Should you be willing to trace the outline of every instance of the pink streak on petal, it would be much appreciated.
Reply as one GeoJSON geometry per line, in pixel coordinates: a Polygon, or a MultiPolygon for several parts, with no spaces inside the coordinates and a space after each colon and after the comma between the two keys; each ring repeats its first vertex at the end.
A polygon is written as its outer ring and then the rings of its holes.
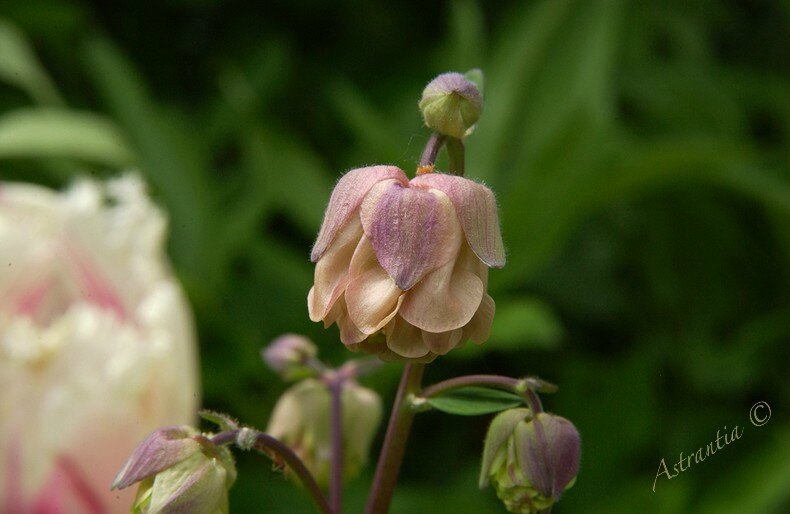
{"type": "Polygon", "coordinates": [[[392,180],[375,186],[366,197],[360,209],[360,215],[365,233],[372,243],[378,261],[401,290],[409,290],[428,273],[452,259],[456,254],[460,245],[461,230],[447,195],[406,187],[392,180]]]}
{"type": "Polygon", "coordinates": [[[438,173],[429,173],[413,178],[409,184],[413,187],[425,187],[437,189],[445,193],[451,199],[466,236],[467,241],[474,252],[489,267],[500,268],[504,266],[506,259],[495,198],[491,190],[483,185],[462,177],[438,173]]]}
{"type": "Polygon", "coordinates": [[[320,232],[311,252],[311,261],[316,263],[333,241],[340,230],[347,222],[360,205],[368,191],[377,183],[383,180],[390,179],[396,180],[404,185],[408,184],[408,179],[405,174],[399,167],[381,165],[351,170],[341,177],[333,191],[326,211],[320,232]]]}
{"type": "Polygon", "coordinates": [[[5,499],[2,512],[13,514],[21,514],[27,512],[23,495],[21,479],[21,449],[16,438],[12,437],[7,443],[6,478],[4,497],[5,499]]]}
{"type": "Polygon", "coordinates": [[[16,313],[19,315],[30,316],[34,316],[46,298],[47,294],[53,286],[53,282],[50,278],[37,284],[25,291],[21,293],[16,301],[16,313]]]}
{"type": "Polygon", "coordinates": [[[47,481],[42,488],[31,510],[32,514],[64,514],[70,510],[68,506],[78,504],[83,508],[79,511],[88,514],[106,514],[108,511],[94,491],[89,486],[84,476],[72,459],[65,456],[59,456],[55,462],[55,468],[47,481]]]}
{"type": "Polygon", "coordinates": [[[84,256],[77,255],[75,250],[69,248],[69,252],[72,261],[76,267],[78,275],[80,279],[81,290],[86,300],[105,309],[113,311],[120,319],[125,320],[127,317],[125,306],[110,282],[104,276],[102,272],[97,265],[84,256]]]}
{"type": "Polygon", "coordinates": [[[32,514],[65,514],[66,510],[66,483],[62,476],[56,470],[41,488],[40,492],[29,512],[32,514]]]}
{"type": "Polygon", "coordinates": [[[57,460],[57,466],[63,473],[71,490],[74,494],[77,500],[85,507],[85,511],[92,514],[106,514],[107,509],[95,491],[91,488],[82,472],[75,461],[67,456],[60,456],[57,460]]]}

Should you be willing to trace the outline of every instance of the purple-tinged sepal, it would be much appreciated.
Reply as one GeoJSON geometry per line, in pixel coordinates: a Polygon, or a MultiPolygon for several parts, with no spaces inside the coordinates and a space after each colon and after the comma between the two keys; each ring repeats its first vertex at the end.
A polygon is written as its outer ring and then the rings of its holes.
{"type": "Polygon", "coordinates": [[[365,234],[372,244],[378,262],[401,290],[409,290],[429,272],[438,268],[454,257],[460,245],[460,227],[454,214],[451,202],[444,193],[408,187],[393,180],[375,185],[362,203],[360,215],[365,234]]]}
{"type": "Polygon", "coordinates": [[[408,184],[408,179],[403,171],[396,166],[379,165],[355,169],[344,174],[339,180],[332,193],[319,234],[311,252],[311,262],[317,262],[335,239],[338,234],[356,212],[369,190],[380,181],[391,179],[404,184],[408,184]]]}
{"type": "Polygon", "coordinates": [[[151,433],[134,451],[117,475],[111,486],[112,490],[125,488],[135,483],[153,476],[201,451],[201,445],[192,437],[198,434],[198,431],[188,426],[167,426],[159,429],[151,433]]]}
{"type": "Polygon", "coordinates": [[[477,257],[488,266],[494,268],[502,268],[505,264],[506,258],[495,197],[492,191],[484,185],[463,177],[440,173],[429,173],[413,178],[409,184],[413,187],[432,188],[443,192],[448,196],[454,207],[468,243],[477,257]]]}

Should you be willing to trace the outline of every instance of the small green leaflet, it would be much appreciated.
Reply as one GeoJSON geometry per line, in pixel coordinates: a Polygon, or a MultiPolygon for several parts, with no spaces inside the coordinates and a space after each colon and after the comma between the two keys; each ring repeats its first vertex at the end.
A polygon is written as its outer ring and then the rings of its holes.
{"type": "Polygon", "coordinates": [[[522,398],[512,393],[500,390],[482,387],[465,387],[453,390],[435,397],[425,399],[427,403],[435,409],[451,414],[471,416],[489,414],[523,405],[522,398]]]}

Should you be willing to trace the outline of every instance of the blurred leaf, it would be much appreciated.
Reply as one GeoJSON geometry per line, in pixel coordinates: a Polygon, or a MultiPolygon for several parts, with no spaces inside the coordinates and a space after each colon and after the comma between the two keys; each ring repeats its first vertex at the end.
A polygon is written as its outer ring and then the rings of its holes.
{"type": "Polygon", "coordinates": [[[64,158],[90,162],[114,168],[121,168],[132,165],[134,157],[118,127],[106,117],[91,113],[51,108],[31,108],[12,111],[0,116],[0,158],[64,158]]]}
{"type": "Polygon", "coordinates": [[[164,112],[152,103],[138,74],[117,48],[106,40],[94,39],[85,46],[84,51],[86,65],[94,84],[112,112],[127,132],[138,153],[142,172],[163,196],[172,218],[172,255],[181,270],[197,276],[210,284],[214,280],[211,256],[216,249],[207,238],[209,224],[214,220],[210,193],[212,188],[207,174],[207,162],[203,154],[205,150],[195,137],[195,131],[182,123],[171,113],[164,112]]]}
{"type": "Polygon", "coordinates": [[[427,403],[436,409],[449,414],[468,416],[474,416],[488,414],[523,405],[523,400],[515,394],[500,390],[481,387],[466,387],[464,388],[456,389],[440,395],[426,399],[427,403]]]}
{"type": "Polygon", "coordinates": [[[495,320],[493,324],[490,340],[490,344],[498,350],[507,351],[515,351],[536,348],[550,350],[557,348],[563,335],[563,329],[553,310],[549,304],[537,298],[517,298],[513,299],[499,299],[497,303],[495,320]]]}
{"type": "MultiPolygon", "coordinates": [[[[322,161],[306,147],[298,144],[281,132],[260,127],[249,127],[249,131],[243,141],[243,149],[246,166],[254,173],[253,181],[255,186],[246,197],[245,201],[252,205],[269,203],[273,207],[287,212],[293,221],[308,234],[316,233],[323,217],[323,212],[330,196],[333,182],[322,161]]],[[[252,210],[260,210],[261,205],[252,210]]]]}
{"type": "MultiPolygon", "coordinates": [[[[720,479],[715,486],[706,487],[704,491],[709,491],[695,508],[694,512],[701,514],[714,514],[724,512],[737,512],[741,514],[766,514],[787,512],[787,507],[790,503],[790,458],[790,433],[784,426],[766,437],[761,434],[765,440],[756,451],[751,454],[720,479]]],[[[748,435],[757,437],[757,429],[747,425],[748,435]]]]}
{"type": "Polygon", "coordinates": [[[63,104],[61,97],[48,75],[40,64],[26,38],[13,24],[4,19],[0,18],[0,80],[25,90],[36,102],[49,105],[59,105],[63,104]]]}
{"type": "Polygon", "coordinates": [[[329,92],[331,104],[340,117],[341,122],[350,130],[359,146],[379,149],[379,162],[393,161],[403,154],[403,146],[400,140],[400,135],[393,132],[394,126],[385,119],[384,115],[376,110],[356,87],[345,81],[336,81],[329,86],[329,92]]]}
{"type": "Polygon", "coordinates": [[[487,41],[485,33],[485,17],[479,2],[475,0],[457,0],[448,5],[450,11],[448,16],[449,32],[445,48],[439,53],[443,55],[439,60],[442,64],[442,70],[455,71],[463,73],[467,70],[481,66],[486,49],[487,41]]]}

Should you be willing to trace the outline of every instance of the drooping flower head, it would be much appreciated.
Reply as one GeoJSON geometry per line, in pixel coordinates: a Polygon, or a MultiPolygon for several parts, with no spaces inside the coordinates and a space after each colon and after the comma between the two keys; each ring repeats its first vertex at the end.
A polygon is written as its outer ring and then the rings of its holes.
{"type": "Polygon", "coordinates": [[[353,350],[361,349],[388,359],[402,359],[426,362],[451,350],[467,339],[481,344],[488,338],[494,313],[494,302],[487,292],[488,267],[502,267],[506,261],[494,195],[486,186],[462,177],[438,173],[427,173],[410,180],[400,168],[393,166],[373,166],[350,171],[341,178],[333,192],[311,258],[316,264],[314,285],[308,296],[309,313],[313,321],[323,320],[325,327],[337,322],[343,343],[353,350]]]}

